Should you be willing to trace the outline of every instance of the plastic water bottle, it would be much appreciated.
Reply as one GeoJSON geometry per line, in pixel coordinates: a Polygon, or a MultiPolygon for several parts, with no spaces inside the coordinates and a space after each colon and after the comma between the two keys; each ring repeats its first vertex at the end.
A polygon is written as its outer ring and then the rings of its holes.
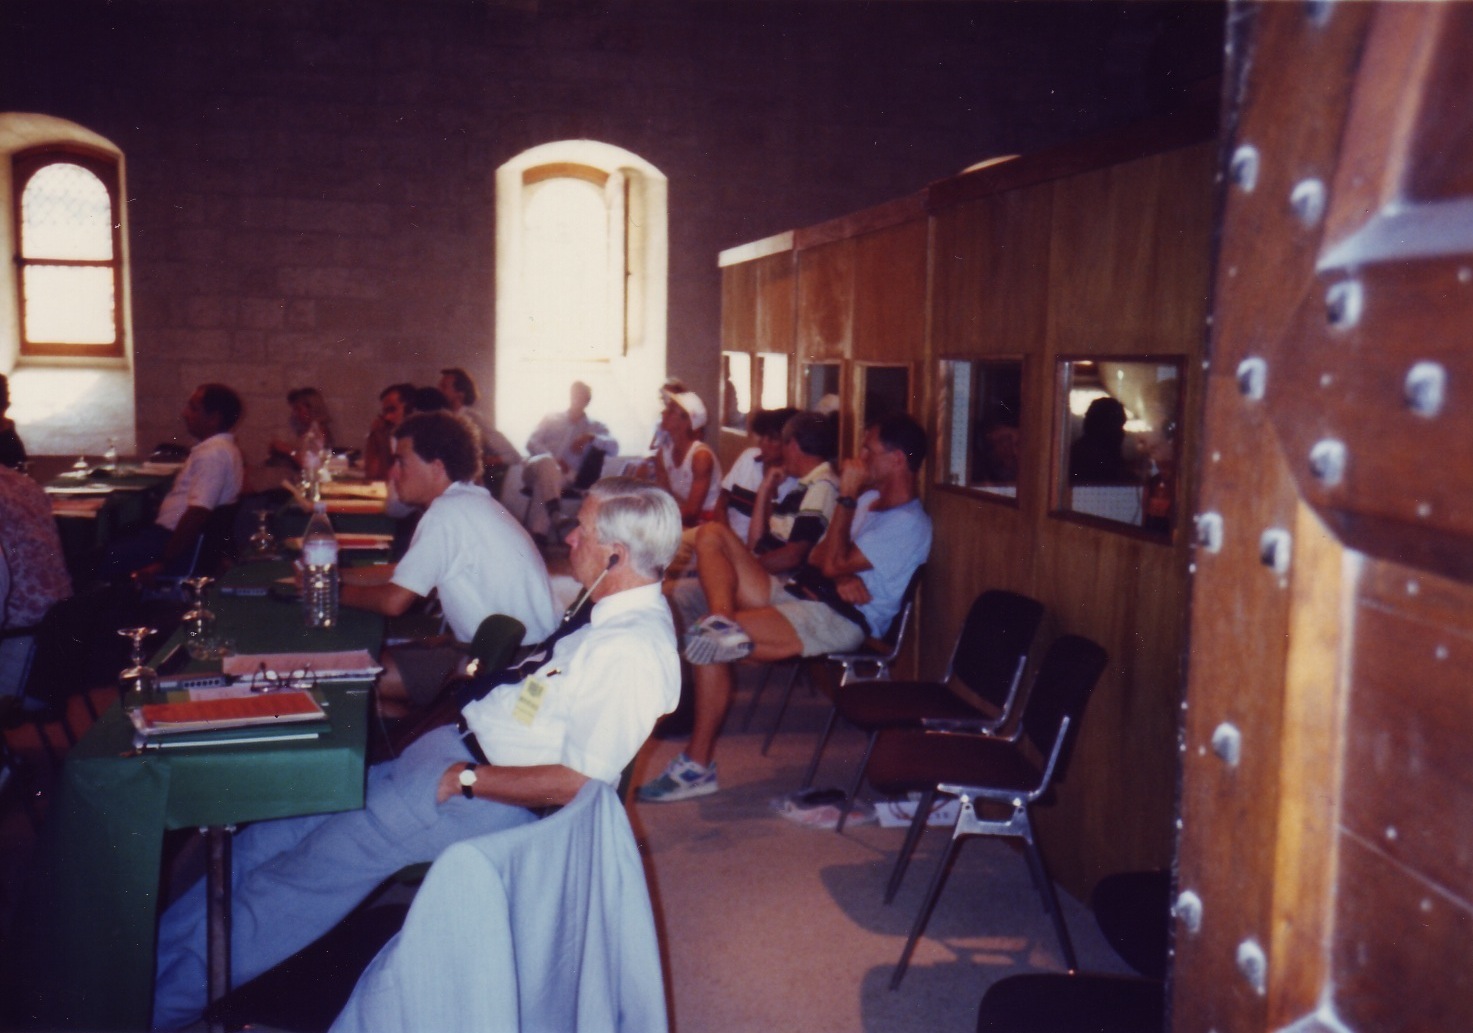
{"type": "Polygon", "coordinates": [[[320,472],[323,464],[325,448],[324,436],[318,424],[314,421],[303,435],[300,444],[303,485],[311,499],[315,502],[320,496],[320,472]]]}
{"type": "Polygon", "coordinates": [[[302,594],[305,622],[308,627],[332,628],[337,623],[339,581],[338,558],[338,542],[325,508],[325,503],[317,501],[303,537],[302,556],[304,569],[302,594]]]}

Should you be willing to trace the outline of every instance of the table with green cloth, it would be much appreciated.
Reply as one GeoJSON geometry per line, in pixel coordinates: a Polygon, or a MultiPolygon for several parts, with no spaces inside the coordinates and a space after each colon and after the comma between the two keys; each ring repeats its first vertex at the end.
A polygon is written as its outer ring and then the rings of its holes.
{"type": "MultiPolygon", "coordinates": [[[[346,810],[363,807],[370,681],[319,685],[331,728],[316,739],[134,751],[132,725],[119,706],[110,708],[70,753],[35,857],[27,916],[16,952],[26,956],[24,1024],[43,1029],[147,1029],[150,1020],[163,831],[168,829],[216,827],[266,819],[346,810]]],[[[383,632],[382,617],[345,608],[335,629],[306,629],[299,605],[267,596],[232,595],[216,590],[209,601],[222,632],[233,637],[240,653],[340,651],[365,648],[377,656],[383,632]]],[[[283,563],[243,565],[222,578],[222,587],[267,583],[290,572],[283,563]]],[[[178,634],[158,649],[161,656],[180,640],[178,634]]],[[[208,670],[210,665],[191,660],[191,669],[208,670]]]]}

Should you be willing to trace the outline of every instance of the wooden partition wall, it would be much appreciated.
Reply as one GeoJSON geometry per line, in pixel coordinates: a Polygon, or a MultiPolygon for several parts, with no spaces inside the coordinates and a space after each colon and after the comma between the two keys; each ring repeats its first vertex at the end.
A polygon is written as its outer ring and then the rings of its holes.
{"type": "MultiPolygon", "coordinates": [[[[936,531],[910,667],[922,676],[940,675],[968,604],[983,588],[1001,587],[1032,595],[1049,609],[1035,655],[1057,634],[1076,632],[1099,641],[1111,658],[1084,719],[1069,774],[1055,804],[1036,811],[1046,857],[1060,882],[1083,896],[1104,873],[1169,864],[1173,841],[1187,580],[1188,502],[1201,397],[1216,151],[1213,117],[1199,113],[1134,128],[1112,137],[1018,158],[932,185],[920,195],[723,253],[723,349],[757,353],[792,348],[790,398],[801,405],[805,365],[825,360],[841,363],[842,445],[848,453],[856,443],[863,380],[870,363],[910,369],[910,409],[937,438],[944,430],[939,368],[944,359],[1014,359],[1022,362],[1019,474],[1015,498],[942,483],[935,460],[923,471],[925,501],[936,531]],[[1182,401],[1172,534],[1156,535],[1056,512],[1058,360],[1108,356],[1182,359],[1182,401]]],[[[722,454],[735,454],[742,436],[723,431],[722,454]]]]}

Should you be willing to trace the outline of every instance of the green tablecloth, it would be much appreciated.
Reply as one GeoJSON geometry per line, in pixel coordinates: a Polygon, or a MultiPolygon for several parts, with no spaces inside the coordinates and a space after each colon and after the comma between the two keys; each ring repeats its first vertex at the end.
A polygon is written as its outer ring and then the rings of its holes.
{"type": "MultiPolygon", "coordinates": [[[[369,684],[352,682],[323,688],[332,729],[315,740],[202,747],[131,754],[132,727],[120,707],[112,707],[69,754],[62,779],[37,850],[26,935],[27,1016],[40,1029],[147,1029],[151,1006],[162,831],[168,829],[221,825],[362,807],[369,684]]],[[[367,648],[376,655],[382,635],[381,617],[344,609],[340,626],[329,631],[303,628],[298,606],[268,598],[229,597],[216,593],[210,604],[243,653],[367,648]]],[[[254,565],[224,579],[272,574],[266,565],[254,565]]]]}

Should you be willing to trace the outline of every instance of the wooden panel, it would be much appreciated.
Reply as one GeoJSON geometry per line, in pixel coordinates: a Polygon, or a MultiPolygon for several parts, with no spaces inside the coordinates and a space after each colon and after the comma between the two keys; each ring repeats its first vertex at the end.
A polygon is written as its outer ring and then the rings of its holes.
{"type": "Polygon", "coordinates": [[[1434,582],[1401,568],[1399,579],[1359,602],[1355,619],[1354,676],[1346,733],[1348,750],[1365,761],[1346,771],[1343,823],[1349,833],[1379,845],[1390,859],[1416,873],[1416,877],[1473,900],[1473,824],[1451,818],[1449,802],[1473,799],[1473,770],[1465,763],[1473,736],[1473,707],[1469,707],[1468,672],[1473,669],[1473,626],[1466,609],[1473,605],[1473,591],[1447,583],[1437,593],[1465,608],[1451,625],[1421,602],[1434,582]]]}
{"type": "Polygon", "coordinates": [[[731,351],[791,353],[794,341],[796,293],[793,252],[787,251],[763,257],[744,263],[727,266],[722,273],[722,349],[731,351]]]}
{"type": "Polygon", "coordinates": [[[1080,633],[1100,643],[1109,654],[1109,665],[1095,689],[1081,727],[1071,768],[1054,806],[1038,810],[1039,835],[1054,876],[1077,893],[1087,892],[1100,875],[1115,871],[1165,867],[1172,855],[1176,773],[1176,743],[1186,591],[1182,551],[1138,538],[1056,520],[1044,520],[1037,535],[1034,595],[1048,605],[1056,633],[1080,633]]]}
{"type": "Polygon", "coordinates": [[[798,252],[797,327],[796,345],[799,363],[848,358],[853,338],[855,241],[847,239],[798,252]]]}
{"type": "Polygon", "coordinates": [[[863,235],[855,240],[853,359],[890,362],[918,361],[924,357],[928,226],[924,218],[863,235]]]}
{"type": "Polygon", "coordinates": [[[1473,838],[1463,817],[1473,805],[1466,670],[1473,654],[1473,572],[1468,556],[1465,407],[1440,418],[1412,417],[1397,396],[1410,363],[1430,356],[1447,363],[1449,391],[1464,373],[1469,243],[1466,196],[1449,209],[1435,208],[1468,184],[1442,164],[1473,138],[1465,97],[1473,21],[1461,5],[1267,5],[1239,8],[1231,21],[1244,78],[1229,94],[1244,104],[1231,147],[1257,150],[1257,175],[1233,175],[1224,216],[1201,508],[1222,515],[1223,548],[1197,554],[1180,859],[1180,884],[1204,901],[1201,930],[1178,934],[1173,1026],[1183,1030],[1267,1029],[1452,1030],[1473,1025],[1473,982],[1465,963],[1473,944],[1473,838]],[[1329,435],[1344,436],[1352,464],[1338,486],[1307,474],[1308,447],[1329,435]],[[1294,532],[1289,567],[1277,579],[1258,563],[1258,534],[1275,526],[1294,532]],[[1327,304],[1327,287],[1353,276],[1365,289],[1363,318],[1343,323],[1327,304]],[[1267,948],[1267,992],[1255,992],[1239,974],[1235,954],[1246,940],[1267,948]],[[1212,755],[1211,731],[1226,720],[1243,729],[1243,756],[1236,769],[1212,755]],[[1258,402],[1230,381],[1239,360],[1264,358],[1268,395],[1258,402]],[[1330,186],[1326,206],[1292,203],[1314,180],[1330,186]],[[1426,154],[1410,144],[1435,124],[1426,154]]]}
{"type": "MultiPolygon", "coordinates": [[[[1335,1008],[1346,1029],[1397,1033],[1419,1031],[1430,1033],[1473,1029],[1473,975],[1466,961],[1473,956],[1473,914],[1466,897],[1449,897],[1435,886],[1419,881],[1374,845],[1351,837],[1341,837],[1342,878],[1335,948],[1335,1008]]],[[[1451,806],[1448,815],[1450,825],[1463,816],[1451,806]]]]}
{"type": "Polygon", "coordinates": [[[1052,186],[1043,186],[993,196],[945,210],[934,218],[931,320],[931,348],[937,356],[956,357],[1039,354],[1043,351],[1048,276],[1048,251],[1051,232],[1052,186]]]}
{"type": "Polygon", "coordinates": [[[844,215],[821,224],[800,229],[794,233],[794,246],[801,250],[832,242],[854,238],[905,223],[924,222],[927,214],[925,192],[919,192],[866,209],[844,215]]]}
{"type": "Polygon", "coordinates": [[[1054,184],[1049,323],[1052,349],[1058,355],[1119,354],[1182,354],[1185,347],[1195,351],[1205,333],[1205,298],[1209,281],[1210,249],[1200,245],[1210,240],[1212,184],[1216,147],[1207,143],[1060,180],[1054,184]]]}

